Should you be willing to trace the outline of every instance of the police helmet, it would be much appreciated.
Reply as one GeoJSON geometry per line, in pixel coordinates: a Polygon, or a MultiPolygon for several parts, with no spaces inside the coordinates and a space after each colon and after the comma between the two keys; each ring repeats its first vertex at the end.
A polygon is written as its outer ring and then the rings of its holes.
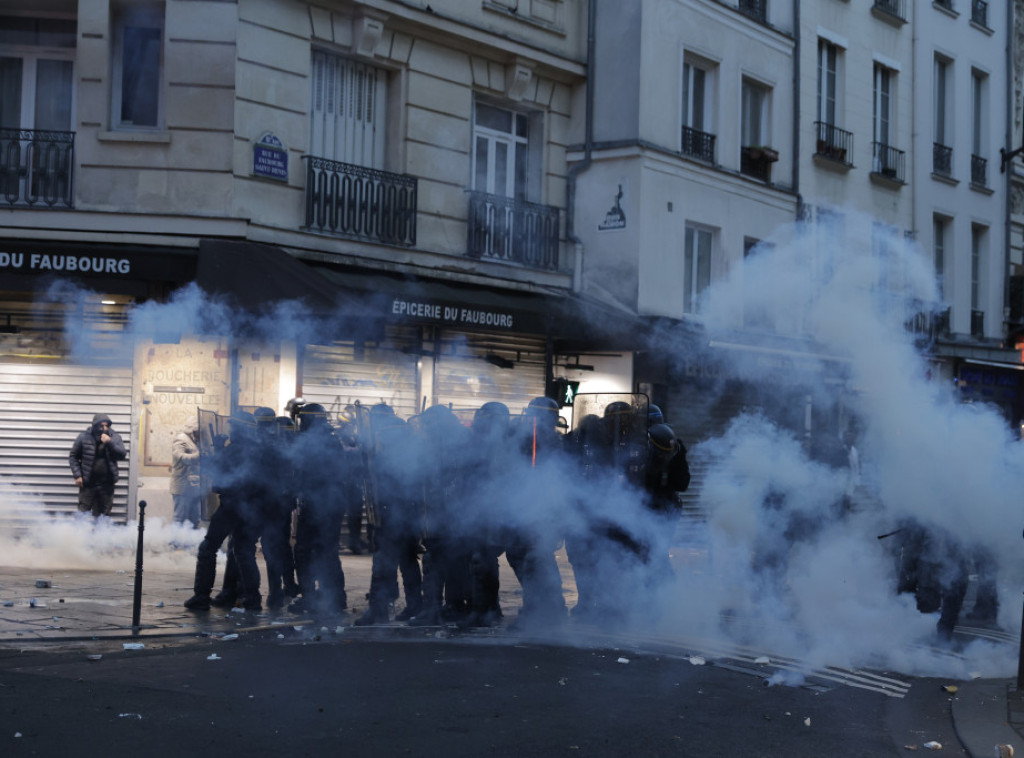
{"type": "Polygon", "coordinates": [[[654,404],[650,404],[648,408],[648,423],[652,425],[664,423],[664,417],[661,408],[654,404]]]}
{"type": "Polygon", "coordinates": [[[327,413],[323,405],[316,403],[305,403],[298,408],[297,421],[300,431],[303,431],[322,424],[326,423],[327,413]]]}
{"type": "Polygon", "coordinates": [[[236,410],[231,415],[229,421],[229,428],[230,436],[236,439],[250,435],[254,430],[256,425],[256,421],[253,414],[246,411],[236,410]]]}
{"type": "Polygon", "coordinates": [[[275,421],[279,431],[280,432],[294,431],[295,423],[290,417],[281,415],[276,417],[275,421]]]}
{"type": "Polygon", "coordinates": [[[663,423],[658,423],[651,426],[648,431],[649,439],[653,448],[657,451],[663,453],[671,453],[675,448],[677,443],[677,439],[675,434],[671,427],[663,423]]]}
{"type": "Polygon", "coordinates": [[[262,406],[256,408],[253,412],[254,422],[260,429],[272,429],[276,427],[276,413],[269,407],[262,406]]]}
{"type": "Polygon", "coordinates": [[[384,415],[391,416],[395,415],[393,408],[384,402],[379,402],[370,407],[370,412],[372,416],[379,416],[384,415]]]}
{"type": "Polygon", "coordinates": [[[484,417],[503,418],[508,419],[510,416],[510,410],[506,404],[499,402],[492,401],[483,404],[474,414],[474,421],[480,418],[484,417]]]}
{"type": "Polygon", "coordinates": [[[300,397],[295,397],[287,401],[284,409],[286,414],[288,414],[294,421],[299,411],[307,402],[303,397],[299,396],[300,397]]]}
{"type": "Polygon", "coordinates": [[[604,418],[608,418],[630,416],[633,414],[633,409],[630,403],[623,401],[614,401],[606,406],[604,410],[604,418]]]}
{"type": "Polygon", "coordinates": [[[549,397],[543,396],[534,398],[529,402],[526,411],[526,415],[541,418],[552,418],[546,414],[558,415],[559,407],[557,401],[549,397]]]}

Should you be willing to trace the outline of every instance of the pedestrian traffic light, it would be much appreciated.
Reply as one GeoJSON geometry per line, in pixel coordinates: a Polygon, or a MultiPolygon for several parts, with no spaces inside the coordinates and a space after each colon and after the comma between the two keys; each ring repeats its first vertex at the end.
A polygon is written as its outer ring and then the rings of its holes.
{"type": "Polygon", "coordinates": [[[554,378],[549,385],[547,395],[557,401],[560,407],[572,406],[579,387],[580,381],[573,381],[563,378],[554,378]]]}

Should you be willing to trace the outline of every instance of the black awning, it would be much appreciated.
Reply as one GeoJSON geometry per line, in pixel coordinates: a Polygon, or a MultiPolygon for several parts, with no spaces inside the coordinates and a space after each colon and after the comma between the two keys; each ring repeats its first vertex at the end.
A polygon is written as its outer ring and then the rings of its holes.
{"type": "Polygon", "coordinates": [[[285,301],[299,301],[316,314],[335,314],[339,309],[340,290],[314,269],[277,247],[257,243],[214,240],[201,240],[195,282],[208,294],[224,297],[232,306],[246,310],[257,310],[271,303],[285,301]]]}

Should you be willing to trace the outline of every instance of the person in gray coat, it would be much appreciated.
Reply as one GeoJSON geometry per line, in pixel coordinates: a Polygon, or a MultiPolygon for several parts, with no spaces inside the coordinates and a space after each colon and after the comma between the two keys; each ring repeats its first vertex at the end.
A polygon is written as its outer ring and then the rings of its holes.
{"type": "Polygon", "coordinates": [[[127,456],[126,449],[120,435],[112,429],[112,422],[107,414],[97,413],[93,418],[91,426],[78,435],[69,454],[69,464],[79,490],[78,511],[92,513],[94,518],[101,516],[109,516],[112,510],[114,487],[119,477],[118,461],[125,460],[127,456]]]}
{"type": "Polygon", "coordinates": [[[171,448],[172,463],[169,490],[172,496],[174,506],[173,521],[182,524],[189,522],[193,528],[199,528],[201,517],[201,503],[199,473],[200,452],[197,443],[198,422],[194,416],[185,421],[182,431],[174,436],[171,448]]]}

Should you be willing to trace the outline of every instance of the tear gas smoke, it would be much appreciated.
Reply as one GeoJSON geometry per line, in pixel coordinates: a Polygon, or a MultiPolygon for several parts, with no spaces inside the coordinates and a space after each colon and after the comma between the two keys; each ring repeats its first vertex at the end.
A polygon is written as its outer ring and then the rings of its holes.
{"type": "MultiPolygon", "coordinates": [[[[842,229],[819,228],[813,237],[798,227],[785,229],[705,293],[702,312],[710,335],[732,334],[753,316],[766,334],[799,335],[815,353],[825,344],[845,366],[845,382],[804,381],[815,406],[840,408],[854,421],[862,464],[855,488],[850,471],[817,461],[800,434],[759,413],[741,414],[719,435],[690,449],[690,459],[707,465],[700,506],[707,519],[677,547],[699,557],[679,566],[671,584],[657,583],[641,561],[603,542],[585,556],[617,592],[623,617],[680,643],[696,635],[792,655],[812,666],[868,666],[916,674],[1005,676],[1013,670],[1016,651],[984,641],[973,641],[957,656],[933,648],[937,614],[919,613],[910,594],[897,595],[898,537],[878,539],[912,521],[943,535],[955,535],[966,554],[983,545],[997,559],[1001,628],[1014,629],[1021,612],[1021,522],[1016,493],[1023,452],[995,411],[961,405],[954,389],[929,379],[928,365],[903,328],[905,303],[935,303],[935,276],[915,246],[895,237],[880,243],[869,219],[847,214],[842,229]]],[[[623,530],[629,538],[667,553],[675,526],[641,508],[639,497],[615,475],[583,471],[579,461],[553,455],[537,462],[522,453],[522,437],[507,438],[495,447],[460,430],[427,436],[410,429],[391,460],[377,463],[397,490],[438,472],[440,451],[469,451],[462,464],[469,483],[460,499],[425,505],[456,536],[500,540],[504,528],[553,544],[601,524],[623,530]]],[[[147,302],[131,310],[125,344],[173,327],[184,332],[306,344],[358,338],[344,322],[310,318],[298,303],[283,303],[259,317],[241,315],[190,285],[177,291],[166,303],[147,302]]],[[[82,565],[96,566],[106,553],[128,550],[135,530],[53,518],[20,538],[6,537],[3,555],[42,561],[80,555],[82,565]]],[[[168,526],[147,526],[148,543],[188,543],[191,536],[168,526]]],[[[324,498],[336,497],[339,477],[326,476],[324,498]]],[[[265,482],[265,466],[233,473],[265,482]]],[[[669,422],[685,430],[687,408],[678,408],[669,422]]],[[[69,322],[67,337],[76,346],[82,327],[69,322]]],[[[758,380],[741,361],[731,374],[758,380]]],[[[288,470],[293,453],[281,451],[281,469],[288,470]]],[[[17,497],[9,487],[0,492],[0,503],[17,497]]],[[[796,672],[777,679],[780,683],[801,681],[796,672]]],[[[667,333],[658,344],[680,343],[667,333]]]]}

